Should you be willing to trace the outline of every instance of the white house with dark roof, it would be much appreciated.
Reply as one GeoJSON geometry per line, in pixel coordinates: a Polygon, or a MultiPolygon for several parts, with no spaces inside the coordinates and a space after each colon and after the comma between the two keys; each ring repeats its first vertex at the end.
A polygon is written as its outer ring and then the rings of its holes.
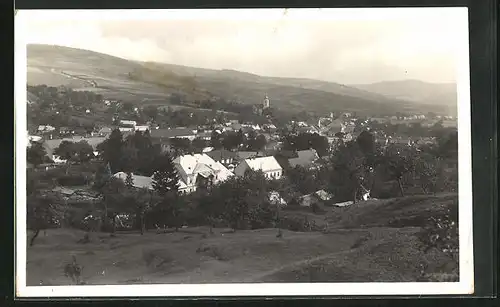
{"type": "Polygon", "coordinates": [[[181,192],[188,193],[196,191],[199,184],[204,180],[213,185],[226,180],[235,175],[219,162],[217,162],[206,154],[195,154],[193,155],[184,155],[178,157],[173,161],[180,178],[179,183],[179,191],[181,192]]]}
{"type": "Polygon", "coordinates": [[[272,179],[280,179],[283,174],[283,169],[275,158],[274,156],[268,156],[264,157],[251,158],[243,160],[234,170],[235,175],[240,176],[244,176],[247,170],[260,171],[264,173],[267,178],[272,179]]]}

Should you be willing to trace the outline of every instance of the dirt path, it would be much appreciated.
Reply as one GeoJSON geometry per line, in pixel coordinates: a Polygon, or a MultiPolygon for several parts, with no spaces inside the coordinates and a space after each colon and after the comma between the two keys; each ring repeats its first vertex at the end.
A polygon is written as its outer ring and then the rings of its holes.
{"type": "Polygon", "coordinates": [[[75,80],[82,81],[88,84],[92,87],[96,88],[98,85],[96,81],[83,78],[68,74],[62,71],[58,71],[53,68],[51,68],[51,72],[56,74],[60,74],[61,75],[75,80]]]}
{"type": "Polygon", "coordinates": [[[271,276],[282,271],[293,270],[294,268],[298,268],[306,266],[314,263],[320,261],[353,253],[353,252],[358,251],[364,250],[377,243],[373,243],[368,245],[352,249],[348,249],[337,252],[322,255],[302,260],[291,262],[267,272],[265,272],[253,275],[250,282],[262,282],[262,280],[269,276],[271,276]]]}

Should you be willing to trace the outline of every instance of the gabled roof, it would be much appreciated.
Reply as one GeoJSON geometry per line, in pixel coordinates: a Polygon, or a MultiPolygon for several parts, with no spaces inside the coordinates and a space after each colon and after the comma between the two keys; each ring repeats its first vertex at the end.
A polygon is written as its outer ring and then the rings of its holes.
{"type": "Polygon", "coordinates": [[[256,151],[240,151],[236,152],[237,159],[244,160],[252,157],[256,157],[258,156],[258,152],[256,151]]]}
{"type": "Polygon", "coordinates": [[[206,154],[196,154],[192,155],[184,155],[178,157],[173,161],[180,176],[182,180],[186,180],[188,175],[193,175],[197,176],[199,174],[205,177],[212,175],[216,177],[217,181],[222,181],[228,178],[234,174],[227,169],[227,168],[220,163],[215,161],[210,157],[206,154]]]}
{"type": "Polygon", "coordinates": [[[215,170],[211,167],[207,166],[206,164],[198,163],[195,167],[193,171],[193,173],[196,173],[201,175],[206,178],[212,174],[215,174],[215,170]]]}
{"type": "Polygon", "coordinates": [[[234,158],[238,155],[234,152],[229,151],[224,149],[223,149],[221,150],[213,150],[209,152],[206,152],[206,154],[216,161],[224,160],[234,158]]]}
{"type": "Polygon", "coordinates": [[[183,169],[186,174],[193,174],[196,167],[199,163],[205,164],[210,167],[215,167],[213,166],[217,163],[215,161],[206,154],[195,154],[191,155],[186,155],[180,156],[174,159],[174,163],[178,165],[183,169]]]}
{"type": "Polygon", "coordinates": [[[234,174],[233,172],[232,172],[219,162],[216,162],[214,169],[218,170],[217,179],[219,181],[223,181],[235,175],[234,174]]]}
{"type": "Polygon", "coordinates": [[[259,170],[265,172],[271,171],[282,170],[282,168],[275,158],[272,156],[268,156],[266,157],[261,157],[250,159],[245,159],[245,164],[246,162],[249,167],[249,168],[255,171],[259,170]]]}

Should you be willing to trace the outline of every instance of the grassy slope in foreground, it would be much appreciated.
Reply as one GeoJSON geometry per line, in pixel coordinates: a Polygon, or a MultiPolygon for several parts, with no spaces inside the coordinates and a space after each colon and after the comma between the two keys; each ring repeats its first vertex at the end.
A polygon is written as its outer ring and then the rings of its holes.
{"type": "Polygon", "coordinates": [[[325,215],[309,216],[320,221],[328,221],[331,229],[326,232],[298,232],[284,231],[283,238],[276,238],[277,229],[265,229],[225,233],[219,228],[214,235],[208,235],[208,229],[203,227],[187,229],[177,233],[163,234],[148,233],[144,235],[119,233],[114,237],[107,234],[92,233],[92,243],[78,245],[77,241],[83,237],[84,231],[61,229],[48,231],[46,236],[41,235],[27,253],[27,285],[38,285],[42,280],[44,285],[59,285],[70,284],[70,280],[63,275],[63,266],[71,261],[71,255],[76,255],[78,262],[84,266],[82,279],[89,284],[173,283],[248,282],[299,282],[322,281],[334,282],[401,281],[416,281],[420,275],[421,264],[427,267],[427,272],[444,273],[456,272],[458,266],[448,256],[436,251],[423,253],[415,236],[421,229],[424,219],[414,219],[409,228],[390,221],[400,218],[439,215],[446,208],[457,206],[458,196],[446,194],[439,196],[422,196],[360,203],[349,208],[331,210],[325,215]]]}

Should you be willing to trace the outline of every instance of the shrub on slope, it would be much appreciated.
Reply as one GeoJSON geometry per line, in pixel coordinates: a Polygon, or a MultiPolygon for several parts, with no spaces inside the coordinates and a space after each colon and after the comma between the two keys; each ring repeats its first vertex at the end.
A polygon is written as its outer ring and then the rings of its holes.
{"type": "Polygon", "coordinates": [[[458,194],[444,194],[432,196],[414,196],[384,200],[373,200],[357,203],[347,207],[334,208],[328,215],[327,220],[330,228],[354,228],[377,227],[423,227],[428,224],[429,217],[438,217],[444,215],[451,208],[456,208],[458,205],[458,194]]]}

